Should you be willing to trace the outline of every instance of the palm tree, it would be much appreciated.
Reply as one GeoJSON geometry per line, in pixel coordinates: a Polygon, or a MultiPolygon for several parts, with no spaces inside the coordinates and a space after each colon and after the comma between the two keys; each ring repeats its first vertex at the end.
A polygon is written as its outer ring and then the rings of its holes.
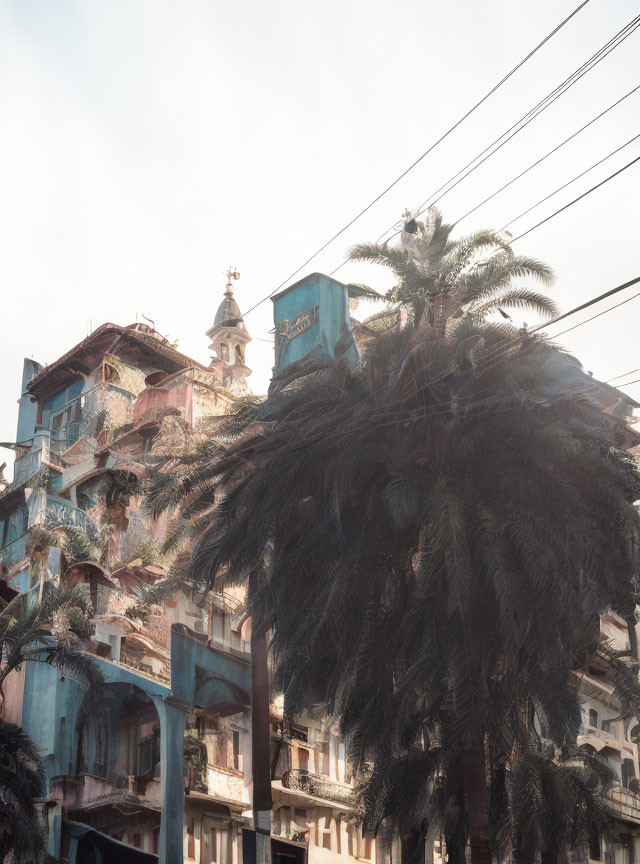
{"type": "MultiPolygon", "coordinates": [[[[87,597],[78,587],[64,594],[46,582],[41,603],[30,602],[28,595],[21,595],[0,613],[0,653],[2,660],[0,671],[0,695],[7,676],[29,659],[46,662],[69,674],[78,675],[92,690],[97,691],[103,679],[96,663],[76,645],[70,632],[56,632],[55,621],[61,616],[68,623],[76,612],[87,612],[87,597]]],[[[11,852],[16,860],[26,860],[29,855],[33,861],[43,845],[42,828],[34,800],[43,795],[45,776],[43,765],[35,744],[24,730],[14,724],[0,719],[0,861],[11,852]]],[[[40,548],[43,538],[40,534],[34,544],[35,549],[40,548]]]]}
{"type": "Polygon", "coordinates": [[[413,303],[413,318],[405,328],[378,336],[357,369],[315,357],[289,366],[273,379],[267,401],[243,405],[231,424],[247,430],[224,447],[219,441],[155,479],[147,499],[154,516],[187,502],[169,543],[192,542],[191,575],[205,586],[227,582],[247,584],[255,631],[273,631],[274,683],[284,691],[286,713],[322,703],[339,718],[362,782],[361,792],[371,824],[415,838],[436,825],[444,832],[450,862],[462,864],[468,841],[474,864],[486,864],[507,845],[519,864],[530,864],[538,853],[550,863],[558,849],[577,842],[604,818],[592,767],[575,756],[580,705],[569,675],[597,651],[612,665],[617,692],[630,711],[640,708],[634,673],[599,640],[599,613],[610,608],[628,620],[633,613],[638,564],[640,476],[633,459],[617,446],[617,424],[591,399],[593,385],[576,360],[541,338],[531,338],[509,326],[482,323],[478,317],[509,300],[507,281],[527,264],[504,248],[495,261],[477,265],[463,243],[457,269],[444,227],[434,219],[436,287],[448,272],[458,274],[436,291],[414,282],[414,263],[405,262],[402,302],[413,303]],[[532,809],[525,801],[530,788],[541,790],[532,809]]]}
{"type": "Polygon", "coordinates": [[[4,861],[12,852],[14,860],[35,860],[43,845],[41,827],[34,800],[43,794],[45,777],[43,765],[34,742],[15,724],[0,720],[0,859],[4,861]]]}
{"type": "Polygon", "coordinates": [[[467,314],[480,321],[490,313],[499,311],[508,318],[503,308],[529,309],[538,314],[551,315],[556,313],[555,304],[542,292],[511,284],[517,279],[532,279],[547,287],[554,279],[550,268],[533,258],[515,255],[500,233],[485,229],[455,240],[449,238],[455,225],[444,223],[438,208],[432,207],[426,213],[425,222],[416,222],[416,232],[411,249],[398,248],[387,244],[369,243],[358,244],[351,249],[350,260],[380,264],[392,270],[398,283],[385,295],[388,302],[411,306],[415,322],[419,322],[426,309],[429,321],[440,333],[451,315],[467,314]]]}

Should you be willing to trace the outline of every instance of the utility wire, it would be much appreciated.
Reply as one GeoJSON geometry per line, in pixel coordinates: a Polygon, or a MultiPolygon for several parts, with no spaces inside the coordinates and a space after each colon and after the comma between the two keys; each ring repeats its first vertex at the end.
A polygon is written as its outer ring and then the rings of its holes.
{"type": "Polygon", "coordinates": [[[608,182],[635,164],[640,160],[640,155],[618,170],[571,201],[547,217],[509,241],[511,244],[522,238],[564,211],[608,182]]]}
{"type": "Polygon", "coordinates": [[[575,182],[625,148],[634,141],[640,138],[640,133],[630,139],[619,147],[611,152],[601,159],[543,198],[522,212],[517,216],[507,221],[500,231],[504,231],[507,227],[515,222],[535,209],[541,204],[545,202],[575,182]]]}
{"type": "Polygon", "coordinates": [[[335,240],[340,236],[394,187],[472,114],[538,51],[547,42],[587,4],[590,0],[584,0],[517,64],[452,126],[425,151],[404,171],[343,227],[328,240],[276,288],[272,292],[252,306],[244,315],[247,315],[272,296],[286,284],[335,240]]]}
{"type": "Polygon", "coordinates": [[[554,324],[590,307],[603,300],[618,293],[627,288],[640,282],[640,275],[580,305],[575,307],[568,311],[535,327],[528,329],[527,333],[531,334],[554,324]]]}
{"type": "MultiPolygon", "coordinates": [[[[433,195],[437,196],[428,206],[432,206],[479,167],[540,114],[604,59],[640,26],[640,14],[631,20],[594,54],[528,112],[448,180],[420,206],[416,215],[420,215],[428,209],[425,205],[433,195]],[[455,180],[452,186],[445,188],[455,180]]],[[[347,258],[328,275],[334,275],[351,259],[347,258]]],[[[380,242],[387,233],[395,228],[397,223],[390,227],[375,242],[380,242]]],[[[384,241],[387,243],[402,232],[398,230],[384,241]]]]}
{"type": "Polygon", "coordinates": [[[638,293],[614,305],[609,307],[577,324],[562,331],[560,333],[554,334],[552,338],[556,339],[565,334],[593,320],[631,301],[640,297],[640,293],[638,293]]]}
{"type": "Polygon", "coordinates": [[[620,104],[626,99],[640,89],[640,84],[639,84],[599,114],[593,118],[569,136],[506,183],[493,192],[487,197],[477,204],[454,222],[456,226],[463,220],[480,208],[544,161],[550,156],[555,153],[589,127],[594,123],[620,104]]]}
{"type": "MultiPolygon", "coordinates": [[[[640,275],[590,300],[532,328],[528,328],[526,332],[530,335],[535,333],[563,320],[600,302],[640,282],[640,275]]],[[[504,350],[509,348],[518,341],[518,337],[514,337],[511,341],[496,349],[484,358],[477,368],[493,362],[499,360],[504,350]]],[[[613,306],[602,311],[599,315],[593,316],[593,318],[600,317],[600,315],[612,310],[617,306],[613,306]]],[[[584,323],[594,319],[588,319],[569,329],[576,329],[584,323]]],[[[555,338],[563,334],[561,333],[550,338],[555,338]]],[[[639,295],[634,295],[630,300],[639,295]]]]}
{"type": "MultiPolygon", "coordinates": [[[[420,215],[444,197],[499,150],[576,83],[603,60],[640,26],[640,14],[630,21],[575,71],[505,132],[496,139],[426,199],[419,207],[417,215],[420,215]]],[[[397,230],[385,243],[401,232],[397,230]]]]}
{"type": "MultiPolygon", "coordinates": [[[[621,378],[634,373],[640,371],[640,367],[626,372],[608,379],[605,383],[610,383],[621,378]]],[[[623,384],[616,386],[624,386],[623,384]]]]}
{"type": "Polygon", "coordinates": [[[624,384],[616,385],[619,387],[623,387],[630,386],[634,384],[640,383],[640,379],[634,379],[633,381],[622,383],[624,384]]]}

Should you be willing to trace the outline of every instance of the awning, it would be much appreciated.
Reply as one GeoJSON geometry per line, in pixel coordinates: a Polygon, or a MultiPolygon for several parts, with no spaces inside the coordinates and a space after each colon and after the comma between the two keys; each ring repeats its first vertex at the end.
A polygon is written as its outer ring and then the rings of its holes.
{"type": "Polygon", "coordinates": [[[86,864],[99,860],[104,864],[158,864],[158,855],[146,852],[116,840],[101,832],[85,824],[67,821],[70,841],[69,848],[69,864],[86,864]],[[94,850],[99,850],[101,854],[97,857],[94,850]]]}

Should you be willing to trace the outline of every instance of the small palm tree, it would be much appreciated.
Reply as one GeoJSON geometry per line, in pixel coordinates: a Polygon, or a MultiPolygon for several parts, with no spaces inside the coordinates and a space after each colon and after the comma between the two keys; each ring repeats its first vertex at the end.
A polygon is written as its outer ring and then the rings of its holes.
{"type": "MultiPolygon", "coordinates": [[[[42,602],[29,604],[30,599],[26,594],[15,599],[0,615],[0,655],[2,659],[0,670],[0,695],[6,677],[30,659],[44,661],[67,673],[77,675],[95,692],[99,689],[102,679],[98,665],[73,642],[70,633],[52,634],[52,623],[61,612],[70,613],[86,610],[87,602],[86,595],[78,588],[62,593],[46,582],[42,602]]],[[[17,860],[22,860],[21,856],[30,856],[34,861],[42,846],[42,826],[33,800],[44,794],[44,769],[35,744],[22,728],[0,719],[0,861],[11,852],[17,860]]]]}
{"type": "Polygon", "coordinates": [[[443,222],[439,210],[433,206],[427,211],[425,221],[416,223],[417,231],[415,245],[409,250],[378,243],[363,243],[352,247],[350,260],[380,264],[392,270],[398,282],[385,296],[391,304],[407,305],[412,309],[414,321],[418,324],[426,310],[428,322],[436,327],[437,332],[443,332],[451,316],[469,315],[477,321],[506,308],[529,309],[541,315],[555,315],[556,305],[540,291],[512,284],[517,279],[532,279],[547,287],[554,280],[550,267],[530,257],[516,255],[498,232],[484,229],[456,240],[449,238],[454,226],[443,222]]]}
{"type": "Polygon", "coordinates": [[[38,860],[37,856],[43,847],[42,830],[38,813],[34,801],[44,793],[45,783],[45,772],[35,744],[21,728],[12,723],[0,719],[0,860],[5,860],[11,853],[15,860],[38,860]]]}

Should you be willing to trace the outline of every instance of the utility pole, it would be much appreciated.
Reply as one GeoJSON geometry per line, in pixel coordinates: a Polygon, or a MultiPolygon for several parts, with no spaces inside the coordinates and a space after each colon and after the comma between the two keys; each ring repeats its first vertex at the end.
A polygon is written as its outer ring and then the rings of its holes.
{"type": "Polygon", "coordinates": [[[266,635],[255,636],[252,628],[251,644],[252,656],[252,692],[251,696],[252,722],[251,726],[252,740],[253,815],[256,843],[255,864],[271,864],[271,810],[272,804],[271,787],[269,690],[266,635]]]}

